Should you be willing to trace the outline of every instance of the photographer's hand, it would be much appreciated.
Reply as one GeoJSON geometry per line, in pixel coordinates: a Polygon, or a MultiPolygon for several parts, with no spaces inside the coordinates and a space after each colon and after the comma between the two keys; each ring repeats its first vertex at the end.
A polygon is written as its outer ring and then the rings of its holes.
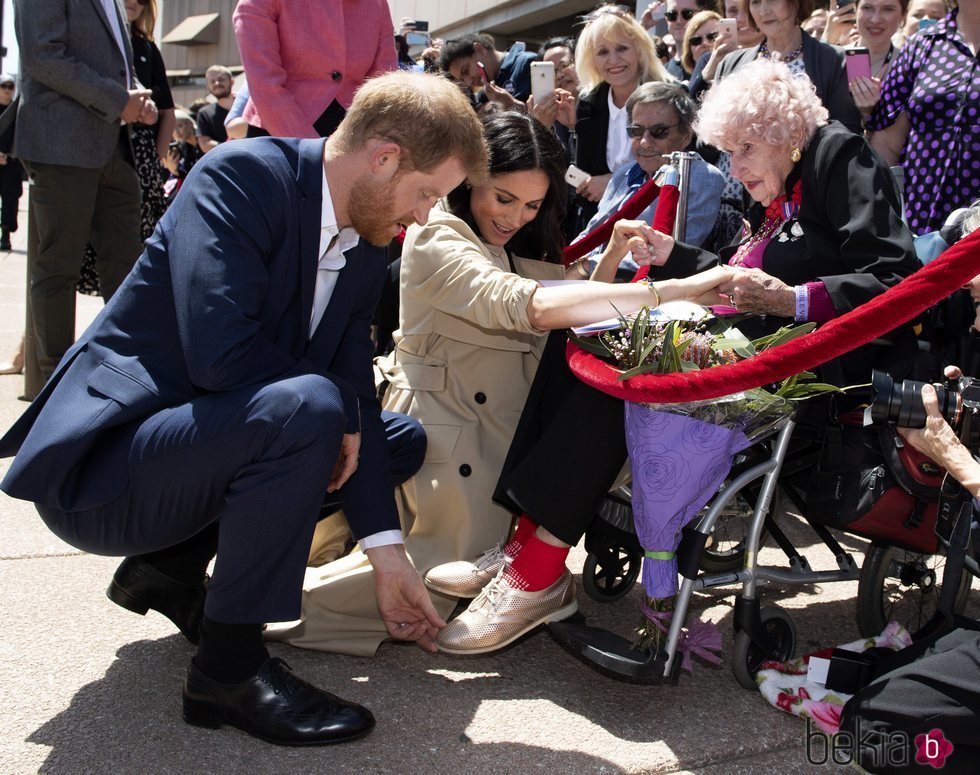
{"type": "MultiPolygon", "coordinates": [[[[940,413],[936,391],[932,385],[925,385],[922,389],[922,401],[927,415],[926,426],[921,429],[898,428],[898,433],[913,447],[946,468],[948,472],[976,498],[980,495],[980,464],[974,458],[971,452],[962,444],[954,431],[940,413]]],[[[959,369],[951,367],[946,369],[946,376],[953,379],[959,376],[959,369]]]]}

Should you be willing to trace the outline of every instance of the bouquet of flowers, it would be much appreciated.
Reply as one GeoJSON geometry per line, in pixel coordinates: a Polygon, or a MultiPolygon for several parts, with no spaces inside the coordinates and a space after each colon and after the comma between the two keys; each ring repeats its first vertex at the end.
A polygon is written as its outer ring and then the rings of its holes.
{"type": "MultiPolygon", "coordinates": [[[[638,645],[649,646],[667,632],[662,623],[669,619],[677,589],[677,562],[675,554],[683,527],[700,512],[728,476],[735,455],[785,422],[794,413],[793,402],[825,392],[840,392],[836,386],[814,382],[814,374],[805,371],[767,389],[759,388],[708,401],[700,401],[650,404],[625,402],[626,438],[633,478],[632,501],[636,531],[645,552],[643,581],[647,597],[638,645]]],[[[808,323],[784,327],[775,333],[755,340],[748,339],[735,326],[748,316],[717,317],[700,308],[687,305],[677,314],[670,303],[651,312],[647,307],[632,317],[618,316],[617,325],[592,336],[571,336],[579,346],[622,369],[621,380],[640,374],[698,370],[739,361],[813,330],[816,324],[808,323]]]]}

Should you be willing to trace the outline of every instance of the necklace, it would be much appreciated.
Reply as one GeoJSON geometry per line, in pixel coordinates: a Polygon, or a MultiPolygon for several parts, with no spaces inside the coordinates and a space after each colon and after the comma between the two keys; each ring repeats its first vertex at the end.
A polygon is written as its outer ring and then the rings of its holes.
{"type": "Polygon", "coordinates": [[[875,76],[880,79],[883,77],[883,74],[886,70],[893,55],[894,49],[893,44],[890,44],[888,51],[881,64],[875,76]]]}
{"type": "Polygon", "coordinates": [[[785,223],[786,219],[779,216],[767,216],[759,229],[740,245],[728,263],[733,266],[741,266],[745,261],[756,249],[759,245],[767,243],[781,226],[785,223]]]}
{"type": "Polygon", "coordinates": [[[785,54],[778,52],[771,52],[768,47],[767,40],[763,40],[759,49],[759,56],[765,59],[770,59],[780,61],[787,63],[794,61],[802,55],[803,50],[803,46],[802,42],[797,48],[785,54]]]}

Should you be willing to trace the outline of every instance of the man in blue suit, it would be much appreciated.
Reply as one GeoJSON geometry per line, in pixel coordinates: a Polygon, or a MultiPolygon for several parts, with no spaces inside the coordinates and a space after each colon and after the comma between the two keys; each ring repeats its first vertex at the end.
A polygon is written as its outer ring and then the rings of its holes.
{"type": "Polygon", "coordinates": [[[459,89],[437,76],[393,72],[364,85],[338,131],[326,141],[268,138],[222,145],[197,164],[119,291],[64,358],[36,400],[0,441],[0,455],[17,454],[0,488],[15,497],[34,501],[43,520],[62,539],[91,553],[128,555],[110,584],[109,598],[132,611],[158,610],[171,618],[198,647],[184,684],[184,720],[216,729],[226,722],[273,743],[310,745],[353,739],[373,728],[371,712],[307,684],[265,651],[261,623],[298,618],[305,564],[317,515],[328,491],[338,495],[349,521],[376,570],[378,606],[392,636],[432,649],[441,622],[402,546],[385,431],[372,379],[370,324],[386,271],[384,245],[406,224],[426,221],[431,205],[467,178],[480,180],[488,165],[479,122],[459,89]],[[213,576],[205,588],[205,568],[217,548],[213,576]]]}

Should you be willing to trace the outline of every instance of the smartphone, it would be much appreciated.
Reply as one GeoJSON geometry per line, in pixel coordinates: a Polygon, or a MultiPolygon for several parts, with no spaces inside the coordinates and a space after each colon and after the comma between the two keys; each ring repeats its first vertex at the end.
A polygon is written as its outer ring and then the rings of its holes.
{"type": "Polygon", "coordinates": [[[539,104],[553,93],[555,88],[555,63],[548,61],[535,61],[530,64],[531,92],[536,104],[539,104]]]}
{"type": "Polygon", "coordinates": [[[173,151],[174,150],[179,150],[180,145],[180,141],[171,141],[168,145],[169,150],[173,151]]]}
{"type": "Polygon", "coordinates": [[[489,84],[490,80],[487,74],[485,66],[482,62],[478,61],[476,63],[482,77],[482,79],[485,84],[489,84]]]}
{"type": "Polygon", "coordinates": [[[860,77],[871,78],[871,63],[869,51],[865,48],[844,49],[847,78],[849,83],[860,77]]]}
{"type": "Polygon", "coordinates": [[[428,32],[407,31],[405,35],[405,41],[410,46],[428,46],[430,43],[430,37],[428,32]]]}
{"type": "Polygon", "coordinates": [[[428,32],[429,28],[429,21],[416,20],[412,22],[414,30],[420,32],[428,32]]]}
{"type": "Polygon", "coordinates": [[[718,23],[718,27],[722,37],[727,37],[733,40],[737,37],[737,19],[723,18],[718,23]]]}
{"type": "Polygon", "coordinates": [[[855,3],[855,0],[838,0],[837,5],[837,9],[840,10],[845,9],[855,3]]]}
{"type": "Polygon", "coordinates": [[[589,179],[590,175],[578,168],[574,165],[570,165],[566,171],[564,178],[568,184],[576,188],[589,179]]]}
{"type": "Polygon", "coordinates": [[[929,18],[923,18],[918,21],[918,30],[921,31],[938,23],[938,20],[929,18]]]}

